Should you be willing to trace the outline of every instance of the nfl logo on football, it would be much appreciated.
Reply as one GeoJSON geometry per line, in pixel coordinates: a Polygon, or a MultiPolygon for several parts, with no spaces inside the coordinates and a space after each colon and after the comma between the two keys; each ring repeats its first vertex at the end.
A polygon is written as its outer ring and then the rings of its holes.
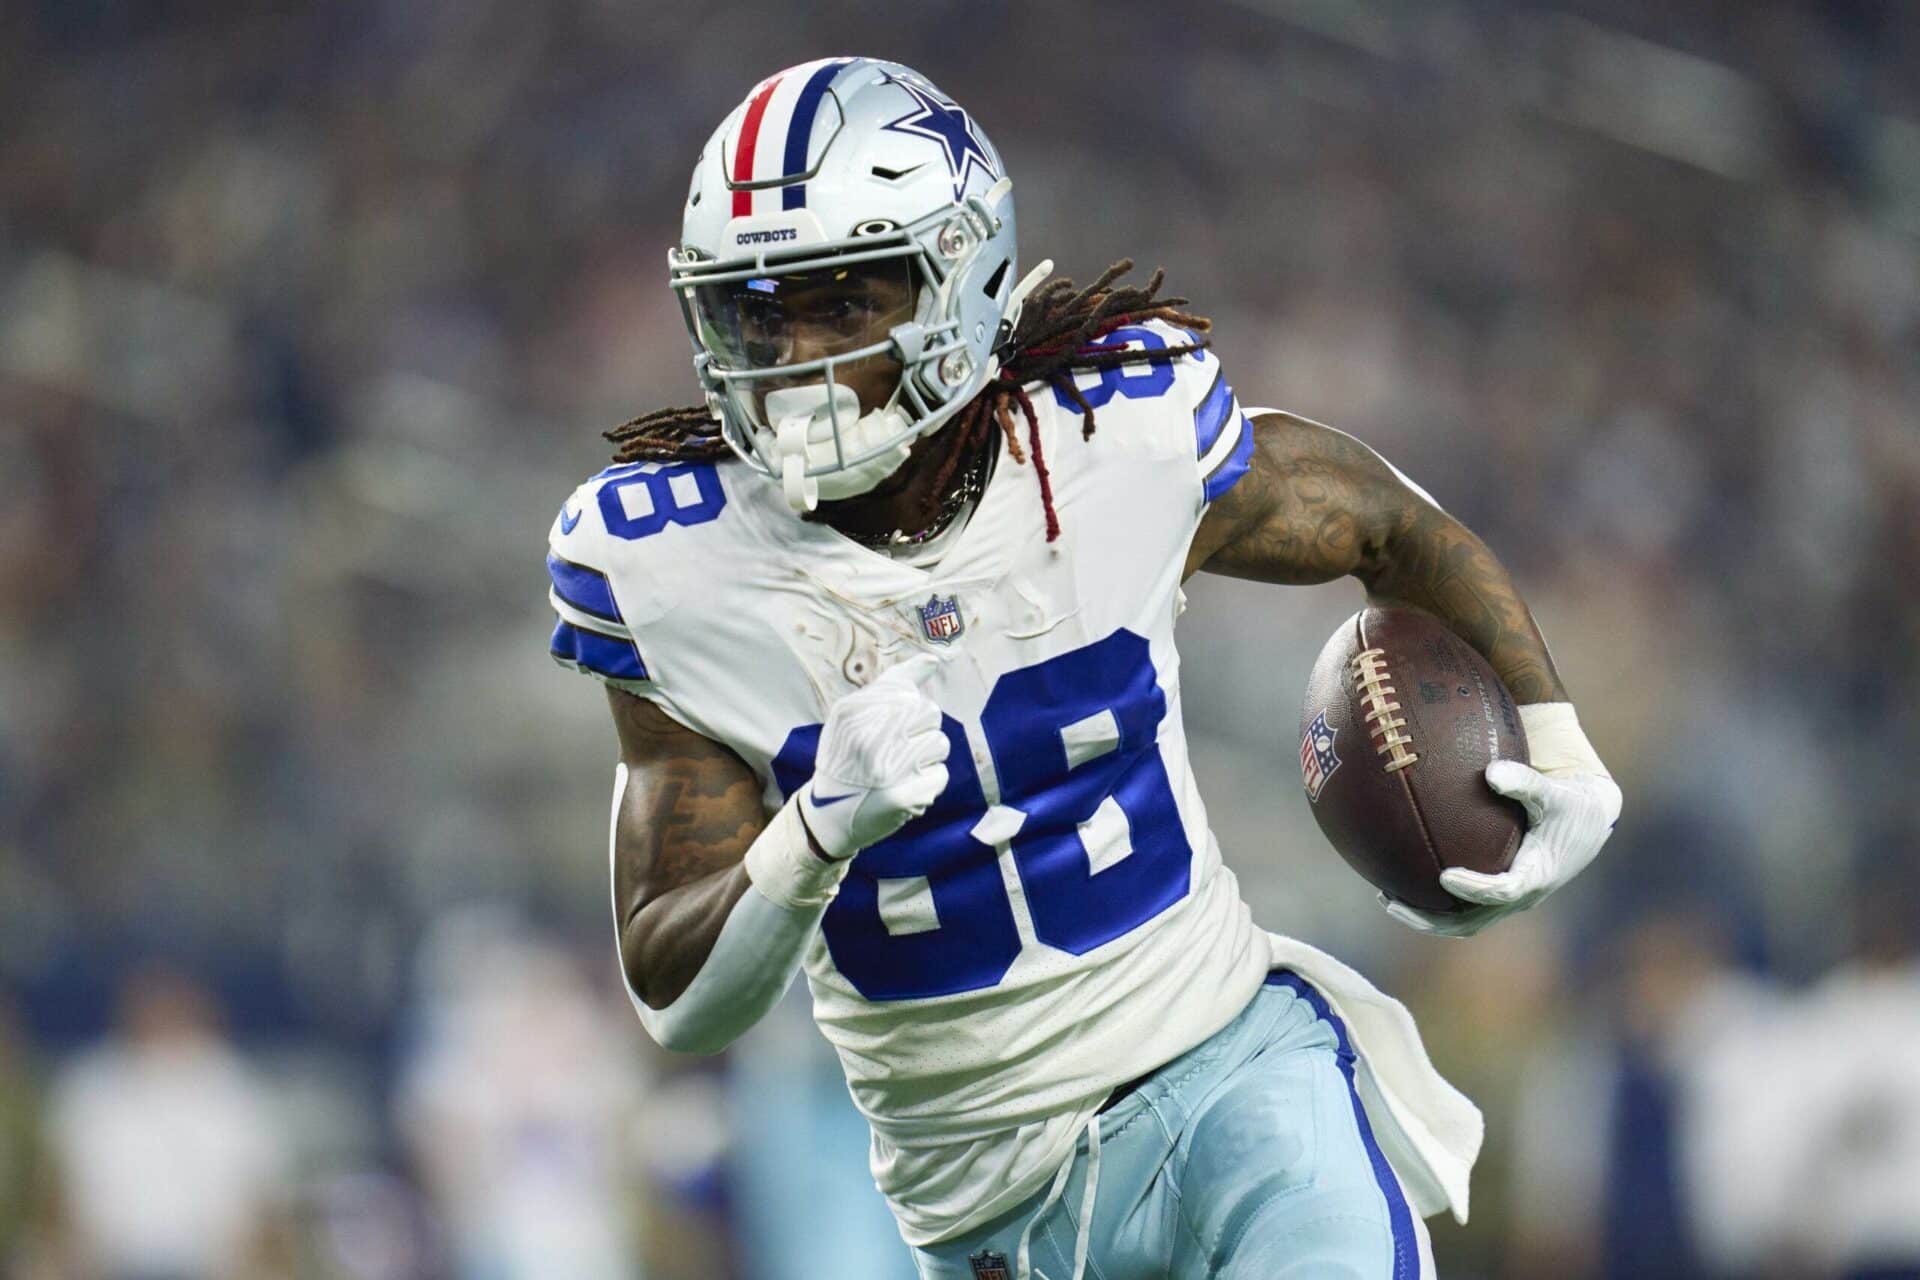
{"type": "Polygon", "coordinates": [[[1316,802],[1329,777],[1339,768],[1341,761],[1334,750],[1333,741],[1337,731],[1328,726],[1327,713],[1323,710],[1315,719],[1303,737],[1300,752],[1300,761],[1305,788],[1310,802],[1316,802]]]}
{"type": "Polygon", "coordinates": [[[925,604],[918,607],[922,631],[929,641],[943,645],[949,644],[961,635],[964,629],[964,623],[955,596],[940,597],[936,594],[925,604]]]}

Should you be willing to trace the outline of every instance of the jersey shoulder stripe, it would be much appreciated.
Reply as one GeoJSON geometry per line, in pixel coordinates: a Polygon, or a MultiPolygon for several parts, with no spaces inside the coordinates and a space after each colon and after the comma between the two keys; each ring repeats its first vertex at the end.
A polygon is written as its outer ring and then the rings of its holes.
{"type": "MultiPolygon", "coordinates": [[[[615,682],[641,682],[650,678],[631,631],[622,615],[606,574],[548,551],[547,566],[550,579],[549,602],[559,618],[549,642],[550,656],[568,668],[615,682]]],[[[565,528],[565,512],[559,524],[565,528]]]]}
{"type": "MultiPolygon", "coordinates": [[[[1103,412],[1110,407],[1132,415],[1158,443],[1153,447],[1171,455],[1186,447],[1194,465],[1191,482],[1199,511],[1233,488],[1250,468],[1254,443],[1252,429],[1217,356],[1207,347],[1174,357],[1151,354],[1141,363],[1075,376],[1075,388],[1086,405],[1103,412]],[[1147,407],[1165,395],[1167,408],[1147,407]]],[[[1204,335],[1156,317],[1115,330],[1103,341],[1153,354],[1165,348],[1203,343],[1204,335]]],[[[1059,386],[1054,395],[1062,409],[1075,410],[1079,404],[1059,386]]]]}
{"type": "Polygon", "coordinates": [[[645,682],[650,678],[638,649],[631,639],[612,636],[584,628],[563,619],[557,623],[550,639],[550,654],[560,665],[615,682],[645,682]]]}
{"type": "Polygon", "coordinates": [[[1229,420],[1231,424],[1230,432],[1219,441],[1210,455],[1202,459],[1203,495],[1206,503],[1212,503],[1238,483],[1250,468],[1254,439],[1254,428],[1235,401],[1230,407],[1229,420]]]}
{"type": "Polygon", "coordinates": [[[625,623],[606,574],[591,567],[573,562],[549,551],[546,561],[553,594],[559,602],[579,612],[607,622],[625,623]]]}
{"type": "Polygon", "coordinates": [[[1203,502],[1211,503],[1232,488],[1245,474],[1250,467],[1254,430],[1241,408],[1219,362],[1207,352],[1213,373],[1208,389],[1193,410],[1196,457],[1202,479],[1203,502]]]}
{"type": "Polygon", "coordinates": [[[672,648],[659,630],[661,618],[702,597],[715,574],[726,575],[728,556],[740,554],[744,542],[725,515],[731,503],[721,460],[679,462],[645,461],[607,466],[573,491],[550,528],[547,550],[548,600],[558,619],[548,650],[560,664],[628,690],[652,696],[673,673],[661,670],[660,651],[672,648]]]}
{"type": "Polygon", "coordinates": [[[1234,393],[1224,377],[1224,369],[1219,367],[1216,362],[1215,374],[1208,391],[1194,411],[1194,420],[1196,440],[1196,457],[1204,457],[1211,450],[1229,421],[1234,405],[1234,393]]]}

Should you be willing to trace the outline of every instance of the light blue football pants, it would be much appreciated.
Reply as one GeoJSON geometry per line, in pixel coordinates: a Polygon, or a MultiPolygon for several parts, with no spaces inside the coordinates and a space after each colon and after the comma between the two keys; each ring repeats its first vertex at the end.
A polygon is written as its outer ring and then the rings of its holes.
{"type": "Polygon", "coordinates": [[[1097,1119],[1098,1143],[1083,1133],[1065,1182],[962,1237],[914,1252],[924,1280],[976,1280],[976,1276],[1019,1278],[1019,1252],[1025,1235],[1032,1280],[1072,1280],[1089,1172],[1093,1172],[1094,1192],[1084,1276],[1091,1280],[1429,1280],[1434,1274],[1427,1234],[1375,1140],[1353,1085],[1355,1058],[1346,1029],[1318,991],[1292,972],[1276,971],[1242,1013],[1222,1031],[1162,1068],[1097,1119]]]}

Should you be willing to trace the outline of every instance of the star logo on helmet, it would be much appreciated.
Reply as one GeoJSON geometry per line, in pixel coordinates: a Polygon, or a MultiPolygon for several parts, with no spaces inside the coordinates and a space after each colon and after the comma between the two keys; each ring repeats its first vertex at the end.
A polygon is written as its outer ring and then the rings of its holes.
{"type": "Polygon", "coordinates": [[[918,109],[882,126],[886,129],[929,139],[942,147],[954,185],[955,200],[960,199],[976,165],[991,182],[999,177],[992,160],[966,112],[955,104],[942,102],[920,86],[903,78],[888,76],[889,80],[910,95],[918,105],[918,109]]]}

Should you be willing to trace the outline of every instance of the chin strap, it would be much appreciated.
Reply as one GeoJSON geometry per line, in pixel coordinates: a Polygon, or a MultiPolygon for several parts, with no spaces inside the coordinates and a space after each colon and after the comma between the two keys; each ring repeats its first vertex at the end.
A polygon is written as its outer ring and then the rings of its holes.
{"type": "Polygon", "coordinates": [[[806,443],[810,422],[810,416],[797,415],[784,420],[779,424],[776,437],[781,458],[781,480],[785,498],[795,512],[812,511],[817,508],[819,497],[818,478],[806,475],[808,461],[806,443]]]}
{"type": "Polygon", "coordinates": [[[839,456],[861,457],[886,440],[900,437],[904,422],[891,407],[862,415],[857,394],[847,385],[830,381],[771,391],[765,396],[765,412],[774,425],[771,460],[788,503],[796,514],[815,510],[821,500],[834,501],[868,491],[903,462],[912,444],[899,438],[896,446],[845,467],[809,475],[809,470],[832,466],[839,456]]]}
{"type": "Polygon", "coordinates": [[[1003,321],[1009,337],[1017,326],[1023,310],[1025,301],[1054,270],[1053,259],[1045,259],[1040,262],[1021,279],[1010,294],[1003,321]]]}

